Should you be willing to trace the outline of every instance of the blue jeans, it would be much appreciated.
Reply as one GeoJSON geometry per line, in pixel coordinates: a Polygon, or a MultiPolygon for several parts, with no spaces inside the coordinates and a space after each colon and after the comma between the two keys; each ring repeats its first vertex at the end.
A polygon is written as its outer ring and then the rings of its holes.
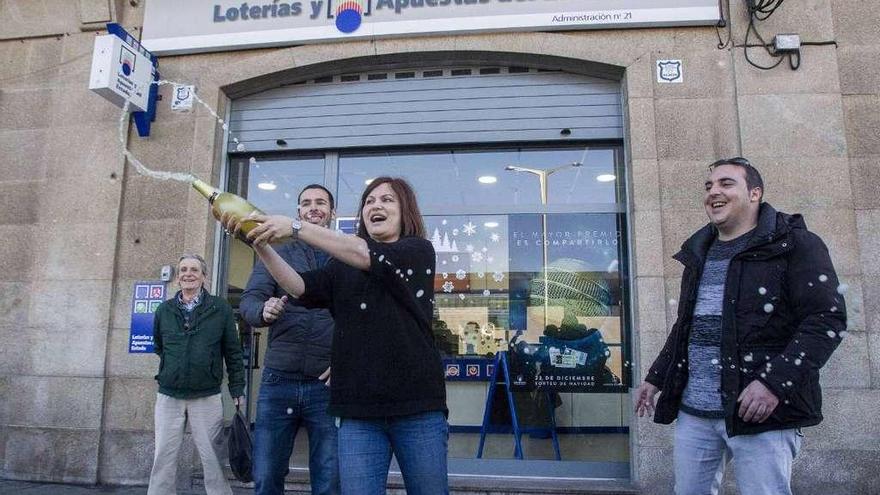
{"type": "Polygon", "coordinates": [[[405,416],[370,419],[341,418],[339,430],[339,451],[342,493],[346,495],[385,495],[387,479],[392,453],[398,461],[408,495],[423,495],[448,494],[447,460],[448,425],[443,412],[436,411],[405,416]]]}
{"type": "Polygon", "coordinates": [[[254,443],[254,469],[255,491],[257,495],[282,495],[296,434],[301,425],[307,429],[309,441],[309,469],[312,494],[339,494],[339,475],[337,451],[337,431],[333,418],[326,413],[330,396],[329,388],[319,380],[293,380],[284,378],[264,369],[258,399],[254,443]]]}
{"type": "Polygon", "coordinates": [[[727,437],[724,419],[708,419],[690,415],[680,411],[675,426],[674,453],[675,495],[702,495],[719,493],[725,464],[732,459],[739,493],[751,495],[791,495],[790,483],[792,464],[801,446],[801,434],[797,429],[776,430],[756,434],[727,437]]]}

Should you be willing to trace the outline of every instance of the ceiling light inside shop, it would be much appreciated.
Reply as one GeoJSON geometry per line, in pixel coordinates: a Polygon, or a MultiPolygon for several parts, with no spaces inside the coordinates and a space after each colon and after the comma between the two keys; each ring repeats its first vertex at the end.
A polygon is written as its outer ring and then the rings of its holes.
{"type": "Polygon", "coordinates": [[[478,178],[478,182],[482,183],[483,184],[493,184],[497,182],[497,177],[493,176],[482,176],[478,178]]]}
{"type": "Polygon", "coordinates": [[[616,180],[616,176],[612,174],[602,174],[598,176],[597,175],[596,180],[600,182],[611,182],[615,180],[616,180]]]}
{"type": "Polygon", "coordinates": [[[494,221],[487,221],[489,222],[485,222],[484,225],[487,228],[495,228],[499,226],[499,223],[494,221]]]}
{"type": "Polygon", "coordinates": [[[262,182],[257,185],[259,189],[267,191],[272,191],[276,189],[277,185],[273,182],[262,182]]]}

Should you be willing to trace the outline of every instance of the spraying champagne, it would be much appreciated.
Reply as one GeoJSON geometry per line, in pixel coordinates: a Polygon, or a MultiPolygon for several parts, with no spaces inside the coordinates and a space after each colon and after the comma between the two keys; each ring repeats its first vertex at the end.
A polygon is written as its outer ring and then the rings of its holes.
{"type": "MultiPolygon", "coordinates": [[[[215,218],[219,219],[223,214],[228,212],[238,218],[244,218],[253,213],[263,215],[263,212],[240,196],[227,192],[222,191],[198,179],[194,179],[191,184],[200,193],[207,198],[212,207],[211,211],[215,218]]],[[[237,238],[248,244],[252,243],[246,237],[247,233],[257,226],[258,222],[251,220],[244,220],[237,236],[237,238]]]]}

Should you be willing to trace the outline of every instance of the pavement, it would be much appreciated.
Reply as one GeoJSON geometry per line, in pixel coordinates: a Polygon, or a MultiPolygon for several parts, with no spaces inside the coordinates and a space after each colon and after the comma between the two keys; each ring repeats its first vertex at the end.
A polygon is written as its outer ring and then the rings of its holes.
{"type": "MultiPolygon", "coordinates": [[[[105,495],[109,494],[116,495],[145,495],[147,491],[146,486],[93,486],[47,483],[4,480],[0,480],[0,495],[105,495]]],[[[205,495],[204,489],[200,487],[191,491],[179,491],[177,495],[205,495]]],[[[233,494],[238,495],[253,494],[253,488],[233,488],[233,494]]]]}

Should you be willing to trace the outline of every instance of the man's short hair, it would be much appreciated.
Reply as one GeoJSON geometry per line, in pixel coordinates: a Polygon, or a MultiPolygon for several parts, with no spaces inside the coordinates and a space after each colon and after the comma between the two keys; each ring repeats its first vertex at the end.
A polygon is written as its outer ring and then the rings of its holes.
{"type": "Polygon", "coordinates": [[[322,190],[327,193],[329,200],[331,210],[335,210],[335,202],[333,194],[324,186],[316,183],[305,186],[300,192],[297,199],[297,204],[299,204],[301,199],[302,194],[307,190],[312,189],[318,189],[322,190]]]}
{"type": "Polygon", "coordinates": [[[733,157],[718,160],[709,165],[708,169],[711,171],[718,166],[726,165],[730,165],[742,168],[745,172],[746,180],[746,184],[749,191],[757,187],[761,189],[761,195],[760,199],[763,200],[764,192],[764,184],[760,173],[745,157],[733,157]]]}

